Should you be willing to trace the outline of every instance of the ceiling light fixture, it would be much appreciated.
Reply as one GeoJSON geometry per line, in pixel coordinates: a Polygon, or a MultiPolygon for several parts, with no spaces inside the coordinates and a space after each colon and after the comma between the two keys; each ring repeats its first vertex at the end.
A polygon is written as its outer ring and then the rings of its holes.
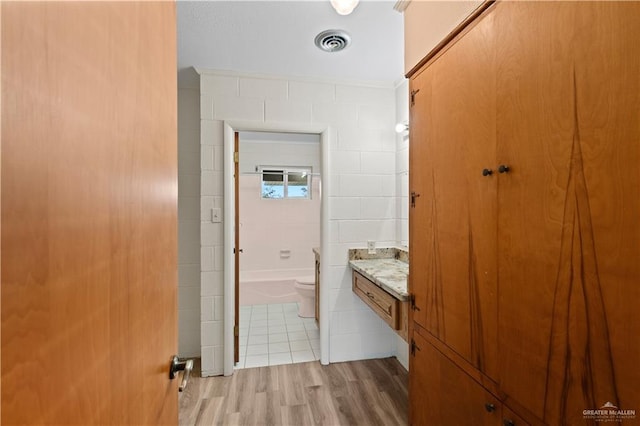
{"type": "Polygon", "coordinates": [[[331,4],[337,13],[341,15],[348,15],[353,12],[353,11],[357,6],[360,0],[330,0],[331,4]]]}

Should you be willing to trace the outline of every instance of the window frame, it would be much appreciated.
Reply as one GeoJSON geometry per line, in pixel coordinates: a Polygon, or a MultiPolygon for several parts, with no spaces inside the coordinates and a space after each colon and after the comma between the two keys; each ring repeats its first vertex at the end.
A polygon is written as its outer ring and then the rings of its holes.
{"type": "Polygon", "coordinates": [[[308,166],[259,166],[258,170],[260,177],[260,198],[264,200],[311,200],[312,184],[312,167],[308,166]],[[269,171],[271,174],[282,173],[283,177],[283,197],[265,197],[263,190],[265,173],[269,175],[269,171]],[[307,192],[306,197],[301,197],[297,196],[293,197],[289,197],[289,184],[288,179],[290,173],[306,173],[307,179],[307,185],[306,183],[307,192]]]}

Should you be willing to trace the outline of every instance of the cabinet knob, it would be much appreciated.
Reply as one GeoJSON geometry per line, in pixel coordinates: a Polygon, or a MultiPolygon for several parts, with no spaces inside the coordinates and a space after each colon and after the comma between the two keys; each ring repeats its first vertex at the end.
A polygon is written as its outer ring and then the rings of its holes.
{"type": "Polygon", "coordinates": [[[504,419],[503,421],[503,425],[506,426],[515,426],[515,422],[513,420],[509,419],[504,419]]]}
{"type": "Polygon", "coordinates": [[[509,166],[505,165],[500,165],[498,169],[499,173],[506,173],[510,171],[510,170],[509,166]]]}
{"type": "Polygon", "coordinates": [[[495,411],[496,408],[494,404],[492,403],[486,403],[485,406],[486,411],[490,413],[495,411]]]}
{"type": "Polygon", "coordinates": [[[482,175],[486,177],[487,176],[489,176],[494,172],[490,169],[486,169],[486,168],[482,170],[482,175]]]}

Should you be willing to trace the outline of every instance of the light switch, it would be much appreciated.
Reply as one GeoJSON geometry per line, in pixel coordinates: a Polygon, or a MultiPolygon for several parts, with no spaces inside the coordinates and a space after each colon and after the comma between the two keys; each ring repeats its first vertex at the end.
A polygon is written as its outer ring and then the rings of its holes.
{"type": "Polygon", "coordinates": [[[211,222],[216,223],[218,223],[222,221],[221,213],[221,209],[219,208],[212,208],[211,211],[211,222]]]}

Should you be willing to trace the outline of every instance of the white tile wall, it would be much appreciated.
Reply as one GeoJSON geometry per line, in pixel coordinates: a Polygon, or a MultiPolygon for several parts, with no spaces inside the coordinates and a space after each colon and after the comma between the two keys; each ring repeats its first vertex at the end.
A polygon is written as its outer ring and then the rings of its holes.
{"type": "Polygon", "coordinates": [[[265,100],[265,120],[268,122],[285,122],[310,123],[312,116],[312,106],[311,102],[284,100],[265,100]]]}
{"type": "Polygon", "coordinates": [[[200,91],[196,89],[178,89],[178,96],[178,261],[178,355],[182,357],[200,356],[200,319],[201,315],[200,286],[200,233],[199,229],[200,203],[200,109],[200,91]]]}
{"type": "Polygon", "coordinates": [[[238,96],[239,92],[239,77],[235,76],[226,76],[220,75],[202,74],[200,77],[200,87],[201,93],[213,97],[227,96],[231,97],[238,96]]]}
{"type": "MultiPolygon", "coordinates": [[[[408,246],[409,242],[408,224],[409,194],[408,176],[409,166],[409,156],[408,152],[409,136],[407,132],[402,134],[396,134],[396,235],[397,245],[408,246]]],[[[396,104],[396,122],[409,122],[409,89],[408,80],[404,79],[401,83],[397,85],[395,92],[396,104]]],[[[396,335],[395,355],[402,365],[408,370],[409,368],[409,348],[407,343],[396,335]]]]}
{"type": "Polygon", "coordinates": [[[330,216],[336,220],[335,224],[339,226],[338,220],[343,220],[348,219],[355,220],[361,218],[361,209],[360,211],[361,199],[358,197],[334,197],[331,204],[330,211],[330,216]]]}
{"type": "Polygon", "coordinates": [[[214,118],[217,120],[233,120],[264,121],[264,101],[261,99],[232,97],[227,96],[223,97],[218,97],[214,99],[214,118]]]}
{"type": "Polygon", "coordinates": [[[317,83],[294,81],[289,81],[289,100],[307,100],[317,102],[335,101],[335,84],[325,83],[317,83]]]}
{"type": "MultiPolygon", "coordinates": [[[[202,72],[199,95],[189,92],[193,117],[201,117],[200,131],[185,131],[191,138],[180,138],[180,149],[193,145],[193,138],[201,137],[197,150],[188,148],[180,167],[190,169],[197,164],[202,168],[194,174],[180,172],[180,217],[186,221],[201,221],[200,235],[194,235],[191,225],[185,224],[182,228],[188,237],[181,241],[186,259],[195,263],[181,266],[179,282],[192,285],[198,277],[199,304],[189,307],[197,311],[201,329],[200,337],[203,376],[223,373],[223,323],[222,226],[210,226],[210,208],[223,206],[223,120],[254,121],[273,125],[279,123],[321,123],[331,126],[331,185],[326,189],[331,197],[329,258],[325,260],[331,267],[330,277],[324,283],[330,287],[330,362],[394,355],[399,352],[395,333],[373,314],[351,291],[351,272],[348,267],[347,250],[353,247],[365,247],[367,239],[375,239],[379,247],[404,241],[399,221],[406,221],[406,209],[400,208],[403,197],[397,192],[403,188],[401,170],[404,159],[397,151],[402,148],[393,130],[397,118],[396,111],[400,96],[407,97],[405,85],[397,88],[292,79],[284,77],[266,78],[229,73],[202,72]],[[190,198],[200,197],[198,206],[190,198]],[[201,270],[201,274],[196,274],[195,266],[201,270]]],[[[183,307],[193,303],[193,291],[183,290],[183,307]]],[[[187,328],[195,316],[191,313],[183,315],[182,327],[187,328]]],[[[183,331],[181,326],[180,341],[193,335],[183,331]]]]}
{"type": "Polygon", "coordinates": [[[244,77],[239,80],[240,93],[240,97],[274,99],[287,99],[288,91],[288,85],[286,80],[262,78],[248,78],[244,77]]]}
{"type": "MultiPolygon", "coordinates": [[[[397,243],[401,245],[408,245],[408,207],[409,181],[408,177],[409,165],[409,155],[408,151],[409,137],[408,133],[396,134],[396,195],[397,204],[396,208],[397,228],[397,243]]],[[[396,101],[396,122],[409,122],[409,89],[408,80],[404,79],[395,89],[396,101]]]]}
{"type": "Polygon", "coordinates": [[[322,102],[315,102],[312,106],[312,119],[314,122],[334,125],[352,126],[357,122],[358,112],[358,105],[354,103],[322,102]]]}

